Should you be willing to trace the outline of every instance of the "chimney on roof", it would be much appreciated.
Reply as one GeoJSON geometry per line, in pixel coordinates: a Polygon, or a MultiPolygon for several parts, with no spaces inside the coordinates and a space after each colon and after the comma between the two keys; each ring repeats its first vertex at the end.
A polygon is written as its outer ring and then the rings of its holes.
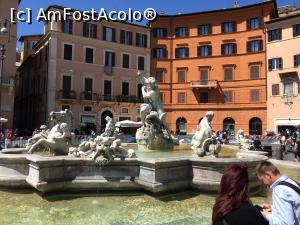
{"type": "Polygon", "coordinates": [[[235,0],[233,8],[234,7],[235,8],[239,8],[240,6],[240,4],[238,0],[235,0]]]}

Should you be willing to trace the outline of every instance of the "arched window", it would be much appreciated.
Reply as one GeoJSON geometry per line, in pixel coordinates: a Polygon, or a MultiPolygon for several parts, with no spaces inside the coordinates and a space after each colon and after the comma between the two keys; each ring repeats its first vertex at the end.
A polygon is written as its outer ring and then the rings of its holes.
{"type": "Polygon", "coordinates": [[[249,120],[249,134],[251,135],[255,134],[256,135],[262,135],[262,122],[260,118],[254,117],[249,120]]]}
{"type": "Polygon", "coordinates": [[[186,135],[187,131],[187,120],[183,117],[181,117],[177,119],[176,122],[176,134],[182,135],[186,135]]]}
{"type": "Polygon", "coordinates": [[[235,133],[235,120],[233,118],[229,117],[228,117],[224,119],[223,122],[223,131],[226,131],[228,135],[234,135],[235,133]]]}

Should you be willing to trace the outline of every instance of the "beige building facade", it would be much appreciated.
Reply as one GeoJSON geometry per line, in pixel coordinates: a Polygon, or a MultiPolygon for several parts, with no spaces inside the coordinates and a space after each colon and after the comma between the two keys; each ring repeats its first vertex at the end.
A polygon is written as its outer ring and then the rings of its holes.
{"type": "Polygon", "coordinates": [[[266,25],[268,34],[267,39],[267,58],[268,62],[267,87],[267,127],[268,131],[274,131],[278,133],[287,129],[293,130],[300,125],[300,79],[299,81],[300,73],[300,12],[295,12],[290,15],[286,15],[277,19],[269,21],[266,25]]]}
{"type": "MultiPolygon", "coordinates": [[[[124,23],[103,21],[98,23],[90,22],[76,22],[69,19],[65,21],[50,21],[45,24],[45,34],[34,46],[34,53],[27,57],[18,70],[16,84],[16,103],[15,124],[22,130],[31,130],[44,123],[48,123],[48,116],[51,111],[58,111],[70,108],[74,116],[74,128],[87,135],[91,130],[102,131],[105,125],[105,116],[111,116],[115,121],[128,120],[139,121],[139,108],[142,101],[141,87],[136,80],[137,72],[141,71],[143,75],[150,76],[150,32],[147,27],[124,23]],[[27,121],[23,121],[19,118],[24,112],[31,116],[27,121]]],[[[62,7],[50,6],[47,10],[62,10],[62,7]]]]}
{"type": "MultiPolygon", "coordinates": [[[[13,124],[14,98],[14,78],[16,70],[16,53],[17,31],[17,24],[10,23],[10,14],[11,8],[17,8],[21,0],[12,0],[8,1],[0,1],[0,28],[7,27],[7,33],[0,33],[0,48],[4,45],[5,52],[5,56],[3,62],[3,69],[1,89],[1,111],[0,116],[7,119],[7,122],[2,124],[2,129],[11,129],[13,124]]],[[[1,58],[1,52],[0,55],[1,58]]]]}

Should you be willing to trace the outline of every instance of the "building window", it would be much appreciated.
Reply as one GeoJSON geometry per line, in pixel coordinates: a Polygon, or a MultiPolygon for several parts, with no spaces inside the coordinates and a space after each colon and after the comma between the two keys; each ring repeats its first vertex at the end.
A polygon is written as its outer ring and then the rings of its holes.
{"type": "Polygon", "coordinates": [[[154,48],[153,51],[153,58],[162,59],[167,58],[166,53],[166,49],[164,48],[154,48]]]}
{"type": "Polygon", "coordinates": [[[294,57],[294,67],[296,67],[300,66],[300,54],[296,55],[294,57]]]}
{"type": "Polygon", "coordinates": [[[186,47],[182,47],[180,48],[176,48],[175,51],[175,58],[185,58],[189,57],[189,49],[186,47]]]}
{"type": "Polygon", "coordinates": [[[253,102],[259,102],[259,90],[258,89],[254,89],[250,91],[250,101],[253,102]]]}
{"type": "Polygon", "coordinates": [[[282,63],[283,65],[282,60],[282,58],[272,58],[274,59],[269,59],[268,62],[268,67],[270,71],[273,70],[283,69],[282,68],[282,63]]]}
{"type": "Polygon", "coordinates": [[[84,81],[84,100],[92,100],[93,96],[92,97],[93,83],[93,79],[91,78],[85,78],[84,81]]]}
{"type": "Polygon", "coordinates": [[[122,67],[125,68],[129,68],[130,66],[130,55],[128,54],[122,54],[122,67]]]}
{"type": "Polygon", "coordinates": [[[167,36],[167,29],[165,28],[153,28],[153,37],[158,38],[163,38],[167,36]]]}
{"type": "Polygon", "coordinates": [[[279,86],[280,88],[279,84],[272,84],[272,96],[280,95],[279,94],[279,86]]]}
{"type": "Polygon", "coordinates": [[[252,18],[248,20],[247,21],[247,30],[257,29],[262,27],[263,22],[263,18],[259,17],[255,18],[252,18]]]}
{"type": "Polygon", "coordinates": [[[200,69],[200,80],[203,81],[208,81],[209,78],[208,77],[209,70],[207,69],[200,69]]]}
{"type": "Polygon", "coordinates": [[[176,37],[179,38],[188,37],[189,33],[188,27],[178,27],[175,29],[176,37]]]}
{"type": "Polygon", "coordinates": [[[121,30],[120,33],[120,43],[130,45],[132,45],[132,32],[128,31],[121,30]]]}
{"type": "Polygon", "coordinates": [[[147,48],[147,36],[146,34],[136,33],[136,46],[139,47],[147,48]]]}
{"type": "Polygon", "coordinates": [[[232,81],[233,79],[233,67],[224,67],[224,80],[227,81],[232,81]]]}
{"type": "Polygon", "coordinates": [[[226,91],[224,92],[225,98],[225,102],[228,103],[233,103],[233,91],[226,91]]]}
{"type": "Polygon", "coordinates": [[[300,36],[300,24],[296,24],[298,25],[293,25],[293,36],[295,37],[300,36]]]}
{"type": "Polygon", "coordinates": [[[95,49],[90,48],[86,48],[85,51],[85,61],[86,63],[90,63],[93,64],[94,50],[95,49]]]}
{"type": "Polygon", "coordinates": [[[74,33],[73,32],[73,20],[69,19],[62,21],[62,32],[70,34],[74,33]]]}
{"type": "Polygon", "coordinates": [[[198,57],[200,57],[211,56],[212,54],[212,46],[210,45],[206,45],[202,46],[198,46],[197,49],[197,53],[198,57]]]}
{"type": "Polygon", "coordinates": [[[163,74],[164,74],[162,70],[158,71],[156,71],[155,74],[155,78],[158,83],[163,83],[164,82],[164,78],[163,74]]]}
{"type": "Polygon", "coordinates": [[[61,97],[65,98],[69,98],[73,97],[71,95],[72,77],[70,76],[65,76],[64,74],[62,82],[63,96],[61,97]]]}
{"type": "Polygon", "coordinates": [[[129,113],[129,109],[127,108],[121,108],[121,113],[124,114],[128,114],[129,113]]]}
{"type": "Polygon", "coordinates": [[[237,47],[236,43],[230,43],[226,44],[222,44],[221,47],[221,54],[223,55],[227,55],[236,54],[237,52],[237,47]]]}
{"type": "Polygon", "coordinates": [[[104,83],[104,100],[111,100],[112,90],[112,81],[109,80],[105,80],[104,83]]]}
{"type": "Polygon", "coordinates": [[[293,94],[293,82],[284,82],[283,85],[283,91],[284,95],[288,96],[292,96],[293,94]]]}
{"type": "Polygon", "coordinates": [[[138,56],[138,70],[142,70],[146,69],[144,68],[145,62],[145,58],[141,56],[138,56]]]}
{"type": "Polygon", "coordinates": [[[208,103],[208,92],[200,92],[200,103],[208,103]]]}
{"type": "Polygon", "coordinates": [[[61,110],[64,111],[67,109],[67,110],[71,110],[71,109],[70,105],[61,105],[61,110]]]}
{"type": "Polygon", "coordinates": [[[181,104],[185,103],[185,101],[186,93],[184,92],[179,92],[178,95],[178,103],[181,104]]]}
{"type": "Polygon", "coordinates": [[[115,28],[107,27],[104,26],[103,29],[103,40],[109,41],[111,42],[115,42],[115,28]]]}
{"type": "Polygon", "coordinates": [[[201,35],[208,35],[212,33],[211,24],[205,24],[201,25],[198,25],[198,33],[199,37],[201,35]]]}
{"type": "Polygon", "coordinates": [[[268,31],[268,40],[269,42],[277,40],[281,40],[282,38],[282,29],[280,28],[281,29],[276,29],[268,31]]]}
{"type": "Polygon", "coordinates": [[[122,96],[129,96],[129,83],[127,82],[122,82],[122,96]]]}
{"type": "Polygon", "coordinates": [[[260,66],[256,65],[255,66],[251,66],[250,69],[250,79],[258,79],[260,74],[259,75],[260,66]]]}
{"type": "Polygon", "coordinates": [[[72,57],[73,53],[72,55],[73,46],[69,44],[64,44],[64,59],[67,60],[72,60],[72,57]]]}
{"type": "Polygon", "coordinates": [[[83,36],[86,37],[93,38],[97,38],[97,25],[95,24],[84,22],[83,25],[83,36]]]}
{"type": "Polygon", "coordinates": [[[249,53],[262,51],[263,49],[263,41],[261,40],[254,40],[252,41],[248,41],[247,44],[247,52],[249,53]]]}
{"type": "Polygon", "coordinates": [[[185,83],[186,81],[186,70],[179,70],[177,71],[178,77],[178,83],[185,83]]]}
{"type": "Polygon", "coordinates": [[[236,22],[224,22],[226,23],[222,23],[222,33],[231,33],[236,31],[236,22]]]}
{"type": "Polygon", "coordinates": [[[83,109],[84,112],[92,112],[92,106],[84,106],[83,109]]]}
{"type": "Polygon", "coordinates": [[[116,66],[115,65],[115,53],[113,52],[105,51],[105,73],[110,74],[112,73],[112,67],[116,66]]]}

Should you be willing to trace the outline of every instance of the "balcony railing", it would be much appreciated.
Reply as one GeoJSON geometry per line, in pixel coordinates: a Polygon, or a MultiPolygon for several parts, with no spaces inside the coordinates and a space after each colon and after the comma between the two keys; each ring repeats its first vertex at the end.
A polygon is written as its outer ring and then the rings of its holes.
{"type": "Polygon", "coordinates": [[[199,80],[197,81],[191,81],[190,83],[190,87],[193,88],[217,88],[218,86],[218,81],[216,80],[199,80]]]}
{"type": "Polygon", "coordinates": [[[143,99],[142,97],[134,96],[125,96],[121,95],[117,96],[105,95],[100,95],[99,97],[99,101],[103,101],[116,102],[120,102],[137,103],[143,103],[143,99]]]}
{"type": "Polygon", "coordinates": [[[76,94],[76,92],[72,90],[71,91],[59,90],[57,96],[58,99],[66,99],[73,100],[77,99],[76,94]]]}
{"type": "Polygon", "coordinates": [[[109,75],[111,75],[113,71],[113,68],[110,66],[105,66],[104,68],[104,72],[109,75]]]}
{"type": "Polygon", "coordinates": [[[80,96],[80,100],[84,100],[97,101],[99,97],[97,93],[93,93],[89,91],[83,91],[85,92],[81,92],[80,96]]]}

